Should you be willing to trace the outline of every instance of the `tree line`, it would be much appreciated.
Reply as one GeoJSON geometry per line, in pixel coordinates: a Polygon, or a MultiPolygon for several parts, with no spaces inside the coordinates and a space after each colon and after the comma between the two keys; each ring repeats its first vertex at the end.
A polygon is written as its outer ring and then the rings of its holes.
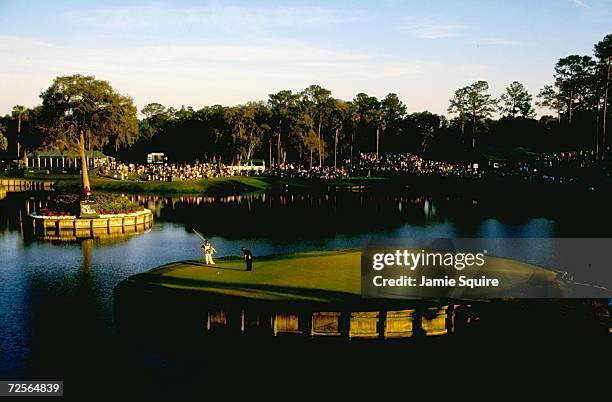
{"type": "Polygon", "coordinates": [[[535,97],[518,81],[511,82],[498,98],[491,94],[487,81],[478,81],[457,90],[449,101],[448,111],[452,119],[426,111],[410,113],[397,94],[389,93],[381,99],[361,92],[350,101],[334,98],[329,90],[314,84],[298,92],[285,90],[269,95],[267,100],[234,106],[212,105],[196,110],[188,105],[177,109],[154,103],[143,106],[140,119],[131,98],[117,93],[107,82],[80,75],[58,77],[41,95],[42,104],[32,108],[16,105],[10,114],[0,118],[0,151],[4,159],[23,159],[28,151],[43,148],[86,150],[98,149],[127,161],[143,161],[148,152],[164,152],[173,162],[218,161],[230,163],[240,159],[263,158],[271,165],[298,163],[309,167],[324,166],[339,167],[351,162],[361,153],[381,154],[411,152],[433,159],[458,161],[474,159],[475,154],[514,155],[519,151],[548,152],[581,149],[592,150],[599,160],[604,158],[608,139],[612,53],[612,33],[594,45],[593,55],[571,55],[560,59],[555,65],[552,83],[543,87],[535,97]],[[549,110],[554,114],[535,119],[534,104],[549,110]]]}

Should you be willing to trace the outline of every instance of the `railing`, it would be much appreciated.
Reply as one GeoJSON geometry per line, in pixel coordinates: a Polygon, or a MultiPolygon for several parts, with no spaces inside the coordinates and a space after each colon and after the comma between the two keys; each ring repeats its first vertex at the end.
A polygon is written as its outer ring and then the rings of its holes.
{"type": "Polygon", "coordinates": [[[28,179],[0,179],[0,185],[6,187],[6,192],[31,191],[49,191],[54,190],[55,182],[48,181],[44,180],[28,179]]]}

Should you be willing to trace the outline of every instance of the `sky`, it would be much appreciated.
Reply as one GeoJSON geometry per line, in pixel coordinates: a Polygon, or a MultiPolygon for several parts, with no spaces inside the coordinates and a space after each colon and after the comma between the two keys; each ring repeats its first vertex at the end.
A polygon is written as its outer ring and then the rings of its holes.
{"type": "Polygon", "coordinates": [[[179,108],[183,105],[197,108],[215,104],[232,105],[267,99],[268,94],[287,89],[298,91],[311,84],[318,84],[331,90],[334,97],[349,100],[360,92],[379,97],[394,92],[406,103],[409,112],[428,110],[435,113],[447,114],[448,101],[456,89],[481,79],[489,82],[492,95],[497,96],[514,80],[521,81],[534,96],[544,84],[552,83],[555,61],[570,54],[592,54],[593,45],[612,31],[612,0],[465,1],[409,1],[389,0],[367,1],[162,1],[0,1],[0,115],[10,112],[13,105],[20,104],[30,107],[40,103],[39,95],[56,76],[80,73],[109,81],[116,91],[131,96],[139,109],[152,101],[179,108]]]}

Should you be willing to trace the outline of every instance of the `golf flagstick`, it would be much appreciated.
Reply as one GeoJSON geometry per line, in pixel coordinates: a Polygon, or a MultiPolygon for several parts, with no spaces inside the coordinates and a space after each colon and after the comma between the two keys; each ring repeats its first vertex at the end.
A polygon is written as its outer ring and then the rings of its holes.
{"type": "MultiPolygon", "coordinates": [[[[194,229],[192,229],[194,233],[204,241],[206,241],[206,239],[198,232],[194,229]]],[[[203,252],[205,251],[203,250],[202,250],[203,252]]]]}
{"type": "Polygon", "coordinates": [[[206,239],[198,232],[194,229],[192,229],[194,233],[204,241],[206,241],[206,239]]]}

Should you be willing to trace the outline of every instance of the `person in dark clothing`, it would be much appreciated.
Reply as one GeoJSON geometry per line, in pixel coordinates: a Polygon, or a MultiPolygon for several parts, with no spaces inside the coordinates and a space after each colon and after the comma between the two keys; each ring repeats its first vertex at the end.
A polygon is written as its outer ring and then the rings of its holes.
{"type": "Polygon", "coordinates": [[[251,251],[247,249],[243,246],[244,247],[241,247],[246,265],[246,271],[252,271],[253,259],[253,255],[251,251]]]}

